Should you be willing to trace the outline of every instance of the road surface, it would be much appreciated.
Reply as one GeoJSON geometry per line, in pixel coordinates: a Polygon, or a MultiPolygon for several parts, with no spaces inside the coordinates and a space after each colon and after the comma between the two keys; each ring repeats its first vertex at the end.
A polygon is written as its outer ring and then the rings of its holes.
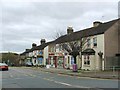
{"type": "Polygon", "coordinates": [[[10,71],[1,71],[2,73],[2,88],[98,88],[96,89],[103,88],[118,88],[118,80],[101,79],[90,78],[84,77],[80,77],[65,75],[53,73],[43,72],[43,71],[31,69],[30,67],[26,68],[26,67],[13,67],[8,70],[10,71]]]}

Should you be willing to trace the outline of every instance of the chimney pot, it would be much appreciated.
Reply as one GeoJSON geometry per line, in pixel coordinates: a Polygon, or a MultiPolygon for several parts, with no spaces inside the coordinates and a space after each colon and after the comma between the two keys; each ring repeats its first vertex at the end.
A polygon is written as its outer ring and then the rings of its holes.
{"type": "Polygon", "coordinates": [[[31,49],[26,49],[26,51],[27,51],[31,49]]]}
{"type": "Polygon", "coordinates": [[[67,29],[67,34],[69,34],[73,33],[73,27],[71,26],[70,25],[67,29]]]}
{"type": "Polygon", "coordinates": [[[40,43],[41,41],[41,44],[43,44],[47,41],[45,39],[41,39],[40,43]]]}
{"type": "Polygon", "coordinates": [[[99,21],[95,21],[94,23],[93,21],[93,27],[96,27],[100,25],[101,24],[103,23],[99,21]]]}
{"type": "Polygon", "coordinates": [[[36,47],[38,45],[34,43],[32,44],[32,48],[36,47]]]}

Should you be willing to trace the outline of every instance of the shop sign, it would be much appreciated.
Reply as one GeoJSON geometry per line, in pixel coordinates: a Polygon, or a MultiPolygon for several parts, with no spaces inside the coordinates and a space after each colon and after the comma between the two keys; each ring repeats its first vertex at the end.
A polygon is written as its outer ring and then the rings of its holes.
{"type": "Polygon", "coordinates": [[[41,55],[44,53],[41,51],[38,53],[41,55]]]}
{"type": "Polygon", "coordinates": [[[55,54],[53,53],[48,54],[51,56],[52,56],[55,54]]]}

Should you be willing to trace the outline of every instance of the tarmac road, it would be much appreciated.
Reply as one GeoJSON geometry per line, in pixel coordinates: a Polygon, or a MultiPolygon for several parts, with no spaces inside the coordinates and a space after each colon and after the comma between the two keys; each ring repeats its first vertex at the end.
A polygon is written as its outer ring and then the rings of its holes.
{"type": "MultiPolygon", "coordinates": [[[[102,88],[118,88],[118,80],[102,79],[89,78],[85,77],[84,78],[82,77],[72,76],[60,74],[44,72],[39,70],[35,70],[28,67],[12,67],[8,70],[10,71],[1,71],[2,73],[2,88],[90,88],[88,89],[93,88],[98,88],[96,89],[102,88]]],[[[103,89],[99,89],[101,90],[103,89]]]]}

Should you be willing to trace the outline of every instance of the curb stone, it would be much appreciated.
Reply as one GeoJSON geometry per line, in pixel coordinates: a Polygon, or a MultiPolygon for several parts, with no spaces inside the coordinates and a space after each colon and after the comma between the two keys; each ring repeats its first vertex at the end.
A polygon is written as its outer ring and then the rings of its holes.
{"type": "Polygon", "coordinates": [[[57,72],[53,71],[45,70],[40,69],[41,71],[53,73],[61,74],[73,76],[82,77],[94,78],[101,79],[109,79],[116,80],[120,80],[120,78],[116,77],[106,77],[94,76],[88,76],[80,75],[82,76],[73,74],[62,72],[57,72]]]}

